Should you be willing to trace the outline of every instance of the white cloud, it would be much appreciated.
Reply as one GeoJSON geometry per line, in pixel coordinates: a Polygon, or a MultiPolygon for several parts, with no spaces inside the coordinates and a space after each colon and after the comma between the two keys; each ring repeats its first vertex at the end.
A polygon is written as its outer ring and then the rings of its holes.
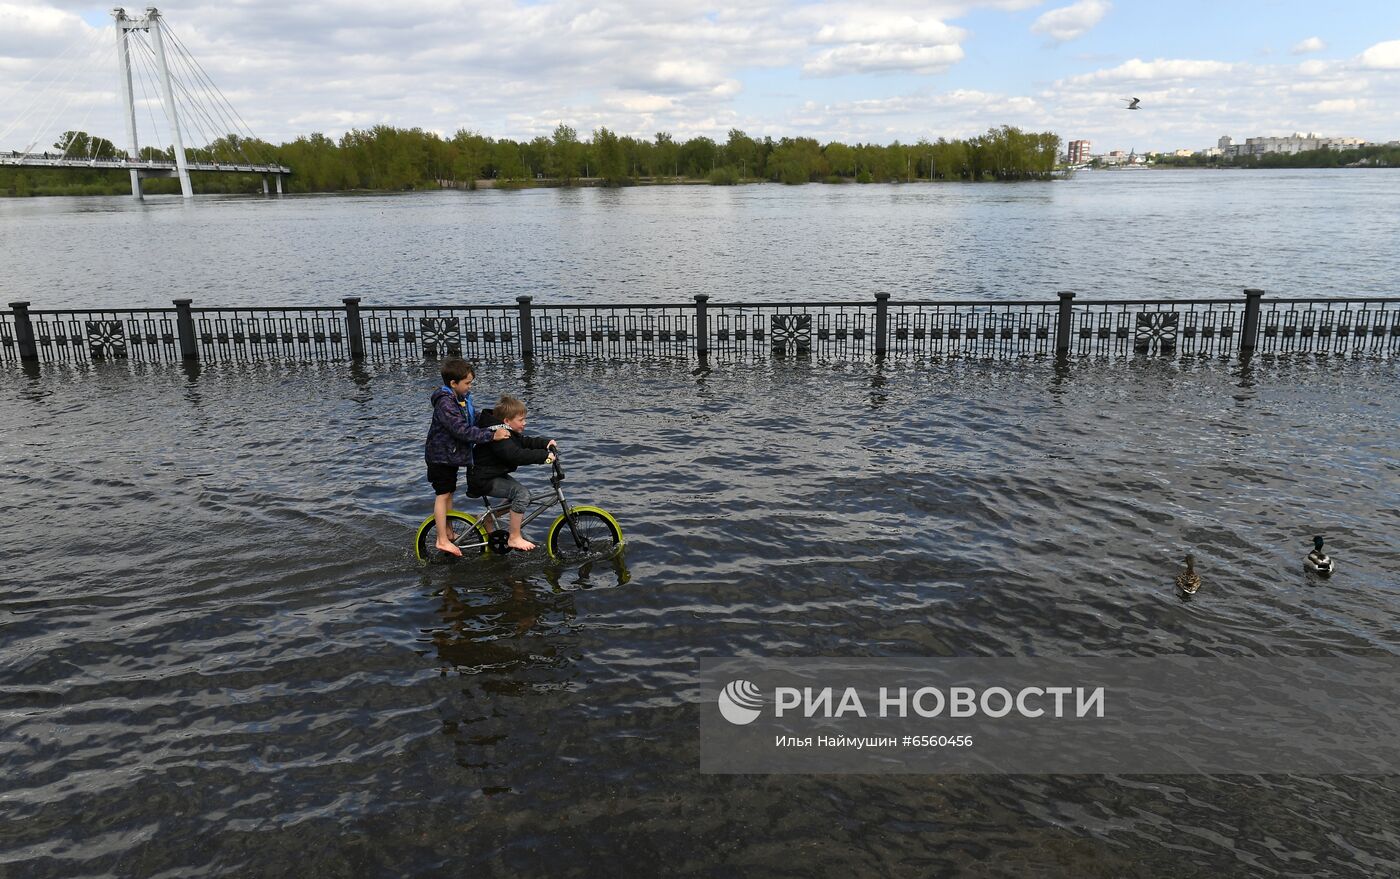
{"type": "Polygon", "coordinates": [[[835,25],[824,25],[813,40],[818,43],[870,43],[874,42],[922,45],[948,45],[957,44],[966,37],[966,32],[936,19],[919,20],[907,15],[864,15],[857,19],[850,19],[835,25]]]}
{"type": "Polygon", "coordinates": [[[1291,52],[1296,55],[1305,54],[1322,51],[1326,48],[1326,43],[1319,37],[1313,36],[1305,39],[1297,43],[1292,47],[1291,52]]]}
{"type": "Polygon", "coordinates": [[[1045,34],[1057,42],[1065,42],[1078,38],[1098,24],[1111,8],[1111,4],[1105,0],[1080,0],[1072,5],[1047,11],[1034,22],[1031,28],[1033,32],[1045,34]]]}
{"type": "Polygon", "coordinates": [[[805,72],[819,77],[853,73],[886,72],[908,72],[926,74],[941,73],[964,57],[964,50],[958,45],[910,46],[884,44],[853,44],[821,52],[802,67],[805,72]]]}
{"type": "Polygon", "coordinates": [[[1349,98],[1345,99],[1333,99],[1321,101],[1310,108],[1315,112],[1326,114],[1354,114],[1371,106],[1371,102],[1363,99],[1349,98]]]}
{"type": "Polygon", "coordinates": [[[1104,82],[1139,83],[1148,83],[1223,76],[1230,74],[1237,66],[1230,63],[1210,60],[1158,59],[1151,61],[1133,59],[1115,67],[1072,77],[1067,81],[1077,84],[1104,82]]]}
{"type": "MultiPolygon", "coordinates": [[[[941,19],[926,17],[918,18],[909,13],[875,8],[862,8],[846,13],[835,21],[821,24],[812,39],[813,45],[834,46],[820,51],[803,64],[803,73],[814,76],[831,76],[847,74],[904,72],[922,74],[939,74],[965,57],[960,43],[968,36],[965,30],[947,25],[941,19]]],[[[810,7],[806,14],[810,16],[822,11],[820,7],[810,7]]]]}
{"type": "Polygon", "coordinates": [[[1387,70],[1400,70],[1400,40],[1393,40],[1376,44],[1368,48],[1361,54],[1360,59],[1362,66],[1372,69],[1387,70]]]}

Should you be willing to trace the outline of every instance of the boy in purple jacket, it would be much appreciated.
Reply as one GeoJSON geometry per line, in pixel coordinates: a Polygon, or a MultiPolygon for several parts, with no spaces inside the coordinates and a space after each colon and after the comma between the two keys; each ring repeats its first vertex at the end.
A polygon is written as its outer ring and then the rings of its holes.
{"type": "Polygon", "coordinates": [[[456,534],[449,528],[447,517],[457,483],[457,472],[460,467],[473,467],[473,445],[509,438],[511,432],[504,428],[492,431],[476,426],[476,413],[470,392],[475,376],[474,366],[455,357],[442,363],[441,374],[444,385],[432,393],[433,416],[425,445],[427,477],[435,492],[434,514],[436,521],[436,547],[439,551],[460,557],[462,552],[455,544],[456,534]]]}

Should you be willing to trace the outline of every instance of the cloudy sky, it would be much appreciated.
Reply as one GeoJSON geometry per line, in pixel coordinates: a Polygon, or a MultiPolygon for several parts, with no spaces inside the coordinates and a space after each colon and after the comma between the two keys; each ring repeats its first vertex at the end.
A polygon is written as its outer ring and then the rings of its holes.
{"type": "MultiPolygon", "coordinates": [[[[460,128],[518,138],[548,133],[562,120],[586,134],[598,126],[648,138],[658,131],[723,138],[731,127],[759,136],[805,135],[850,142],[966,136],[1003,123],[1093,140],[1095,151],[1208,146],[1223,134],[1242,137],[1308,131],[1386,141],[1400,139],[1400,3],[1351,0],[1257,0],[1251,3],[1143,0],[963,0],[843,2],[756,0],[709,2],[530,0],[399,0],[395,3],[192,0],[161,8],[168,23],[256,135],[276,141],[316,131],[332,134],[380,123],[452,132],[460,128]],[[1128,113],[1120,101],[1139,96],[1143,110],[1128,113]]],[[[0,1],[0,150],[46,145],[65,128],[83,127],[123,141],[110,6],[52,0],[0,1]]],[[[160,110],[141,107],[142,126],[160,128],[160,110]]]]}

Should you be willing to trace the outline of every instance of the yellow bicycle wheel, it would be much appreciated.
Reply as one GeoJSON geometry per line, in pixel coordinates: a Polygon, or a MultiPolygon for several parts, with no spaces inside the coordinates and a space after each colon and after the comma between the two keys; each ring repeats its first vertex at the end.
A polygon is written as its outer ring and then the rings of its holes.
{"type": "MultiPolygon", "coordinates": [[[[455,542],[462,550],[464,556],[485,554],[487,547],[487,536],[473,515],[454,510],[447,513],[449,526],[457,536],[455,542]]],[[[435,516],[429,516],[420,526],[416,535],[415,546],[417,558],[423,562],[437,561],[447,555],[436,549],[437,532],[435,516]]]]}
{"type": "Polygon", "coordinates": [[[548,551],[552,557],[563,560],[603,556],[614,552],[624,544],[620,525],[613,516],[601,508],[590,506],[572,507],[572,528],[564,514],[557,518],[551,526],[547,538],[548,551]]]}

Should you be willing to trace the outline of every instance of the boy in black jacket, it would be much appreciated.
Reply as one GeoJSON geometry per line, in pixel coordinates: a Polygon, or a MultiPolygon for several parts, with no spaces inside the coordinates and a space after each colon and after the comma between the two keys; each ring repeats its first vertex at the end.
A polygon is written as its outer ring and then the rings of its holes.
{"type": "Polygon", "coordinates": [[[532,551],[536,545],[523,538],[521,531],[523,520],[530,498],[529,490],[510,475],[520,465],[553,463],[554,457],[551,450],[557,446],[554,439],[524,436],[527,411],[525,404],[516,398],[503,395],[494,408],[494,420],[505,425],[511,436],[500,441],[476,447],[474,466],[469,478],[469,487],[473,493],[495,498],[508,498],[511,510],[508,544],[513,550],[532,551]]]}

